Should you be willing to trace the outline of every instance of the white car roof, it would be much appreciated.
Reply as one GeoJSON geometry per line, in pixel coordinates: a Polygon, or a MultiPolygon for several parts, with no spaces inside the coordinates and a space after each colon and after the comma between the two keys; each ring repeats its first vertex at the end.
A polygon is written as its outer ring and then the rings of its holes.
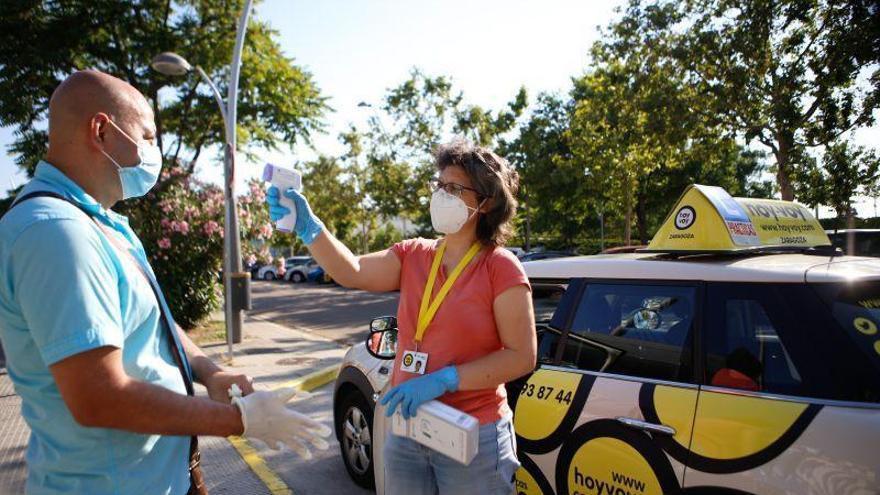
{"type": "Polygon", "coordinates": [[[578,278],[717,281],[792,283],[846,281],[862,279],[880,279],[880,258],[841,256],[833,257],[803,254],[711,255],[688,256],[675,258],[654,253],[627,253],[618,254],[583,256],[524,262],[523,266],[529,279],[563,279],[578,278]]]}

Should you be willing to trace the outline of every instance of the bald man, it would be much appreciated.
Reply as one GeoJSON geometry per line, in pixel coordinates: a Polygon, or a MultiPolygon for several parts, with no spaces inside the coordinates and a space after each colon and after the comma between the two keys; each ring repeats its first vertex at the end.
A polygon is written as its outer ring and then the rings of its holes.
{"type": "Polygon", "coordinates": [[[303,455],[308,455],[307,442],[324,449],[329,429],[284,407],[292,393],[254,392],[249,377],[225,372],[209,360],[174,323],[142,245],[124,217],[109,210],[116,202],[146,194],[158,179],[161,163],[152,111],[146,99],[128,83],[97,71],[81,71],[70,76],[55,90],[49,105],[49,145],[45,160],[38,164],[32,181],[26,185],[0,223],[0,338],[7,352],[7,370],[22,400],[22,414],[32,431],[27,454],[29,494],[167,494],[206,493],[198,468],[197,435],[229,436],[243,434],[276,445],[281,441],[303,455]],[[193,397],[192,381],[205,385],[209,398],[193,397]],[[229,399],[230,388],[240,389],[245,397],[229,399]]]}

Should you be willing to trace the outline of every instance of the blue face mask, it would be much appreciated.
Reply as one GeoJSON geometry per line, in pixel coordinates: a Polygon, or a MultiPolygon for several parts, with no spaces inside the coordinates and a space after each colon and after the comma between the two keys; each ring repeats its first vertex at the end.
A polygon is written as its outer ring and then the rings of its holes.
{"type": "Polygon", "coordinates": [[[158,145],[150,145],[146,143],[138,143],[118,127],[113,121],[109,121],[119,132],[137,146],[139,159],[139,163],[133,166],[123,167],[107,153],[101,150],[104,155],[116,165],[122,189],[123,199],[128,199],[144,196],[157,183],[162,165],[162,154],[158,145]]]}

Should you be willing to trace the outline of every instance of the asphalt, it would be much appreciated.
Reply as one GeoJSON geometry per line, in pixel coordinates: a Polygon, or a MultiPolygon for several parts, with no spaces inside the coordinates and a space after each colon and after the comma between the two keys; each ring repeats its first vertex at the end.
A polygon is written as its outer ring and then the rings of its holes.
{"type": "MultiPolygon", "coordinates": [[[[293,407],[332,427],[332,375],[326,372],[339,366],[347,348],[334,340],[311,332],[276,324],[257,314],[245,319],[243,343],[235,345],[230,359],[225,342],[201,346],[205,352],[228,370],[245,373],[255,378],[255,388],[270,389],[295,383],[297,379],[312,376],[308,383],[312,386],[319,385],[309,398],[292,402],[293,407]],[[316,380],[312,374],[324,370],[316,380]]],[[[204,471],[210,494],[320,494],[324,493],[361,494],[372,493],[355,486],[347,476],[334,438],[328,451],[318,452],[312,460],[302,460],[288,450],[272,451],[257,442],[235,445],[235,439],[205,437],[200,439],[204,471]]],[[[4,368],[0,368],[0,495],[23,493],[26,476],[25,453],[30,432],[20,415],[21,403],[4,368]]]]}

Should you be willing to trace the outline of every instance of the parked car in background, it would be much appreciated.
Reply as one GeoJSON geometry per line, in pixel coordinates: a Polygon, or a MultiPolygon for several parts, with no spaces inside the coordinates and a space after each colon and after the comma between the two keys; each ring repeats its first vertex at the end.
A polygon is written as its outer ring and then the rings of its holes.
{"type": "Polygon", "coordinates": [[[333,283],[333,279],[325,272],[323,268],[316,264],[315,268],[310,271],[307,278],[309,282],[320,283],[333,283]]]}
{"type": "Polygon", "coordinates": [[[840,248],[845,254],[857,256],[865,256],[880,257],[880,229],[842,229],[838,230],[827,230],[826,233],[834,246],[840,248]]]}
{"type": "Polygon", "coordinates": [[[542,251],[540,252],[529,252],[522,255],[519,258],[521,262],[534,261],[548,259],[567,257],[575,256],[577,254],[563,251],[542,251]]]}
{"type": "Polygon", "coordinates": [[[295,266],[305,263],[311,257],[305,256],[296,256],[285,259],[284,274],[279,274],[274,264],[267,265],[262,267],[258,270],[256,278],[262,280],[275,280],[281,278],[295,266]]]}
{"type": "MultiPolygon", "coordinates": [[[[315,269],[318,265],[316,261],[311,257],[302,257],[303,259],[286,270],[284,277],[285,280],[295,283],[299,283],[307,281],[309,272],[315,269]]],[[[299,260],[301,257],[295,257],[299,260]]]]}

